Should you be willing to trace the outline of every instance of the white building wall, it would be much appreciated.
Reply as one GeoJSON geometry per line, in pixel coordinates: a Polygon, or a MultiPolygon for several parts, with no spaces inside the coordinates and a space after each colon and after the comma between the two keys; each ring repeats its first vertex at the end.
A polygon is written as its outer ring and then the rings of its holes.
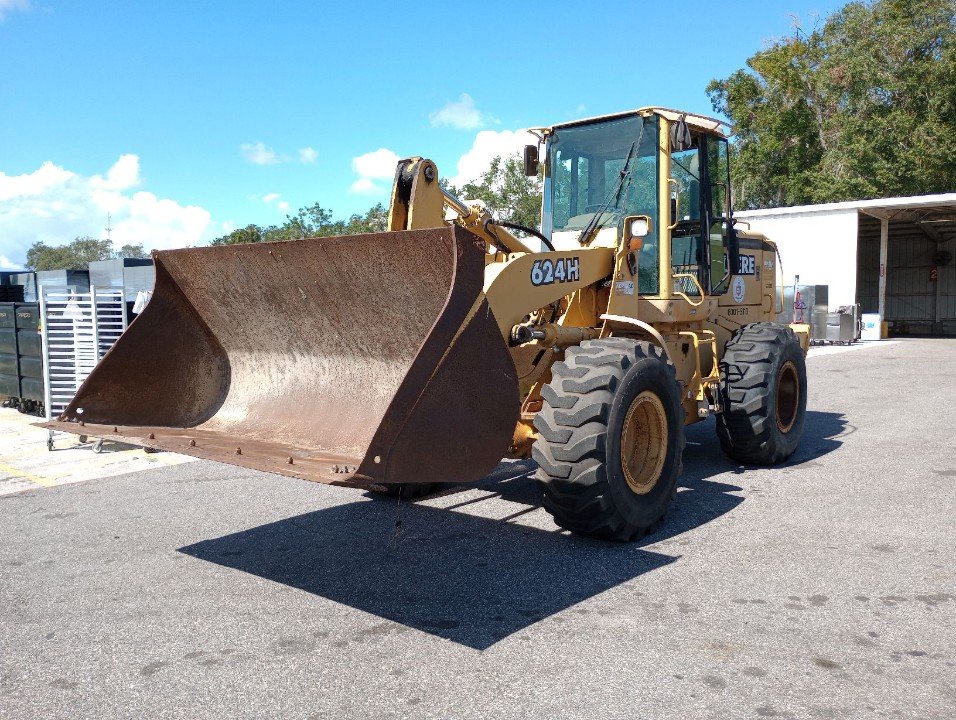
{"type": "MultiPolygon", "coordinates": [[[[795,275],[799,275],[801,285],[828,285],[828,298],[830,309],[854,303],[856,298],[858,212],[855,208],[822,211],[792,212],[776,215],[769,210],[736,212],[734,217],[749,224],[751,229],[764,234],[778,246],[782,260],[782,284],[793,285],[795,275]]],[[[746,228],[742,223],[737,228],[746,228]]]]}

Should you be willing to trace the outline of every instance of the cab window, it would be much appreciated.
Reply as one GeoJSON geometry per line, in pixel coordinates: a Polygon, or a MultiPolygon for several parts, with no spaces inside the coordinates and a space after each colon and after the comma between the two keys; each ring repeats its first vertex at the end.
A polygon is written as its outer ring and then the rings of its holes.
{"type": "Polygon", "coordinates": [[[710,278],[712,294],[722,294],[727,291],[730,279],[727,266],[727,257],[728,235],[730,228],[727,217],[729,209],[730,195],[730,186],[728,144],[727,140],[720,138],[707,138],[709,207],[710,213],[709,241],[710,245],[710,278]]]}
{"type": "Polygon", "coordinates": [[[702,137],[693,132],[691,148],[671,153],[671,171],[668,183],[671,197],[672,253],[671,263],[674,280],[674,289],[690,296],[699,295],[698,287],[688,275],[695,277],[702,286],[707,282],[703,270],[705,261],[701,227],[702,205],[701,201],[702,171],[701,149],[702,137]]]}

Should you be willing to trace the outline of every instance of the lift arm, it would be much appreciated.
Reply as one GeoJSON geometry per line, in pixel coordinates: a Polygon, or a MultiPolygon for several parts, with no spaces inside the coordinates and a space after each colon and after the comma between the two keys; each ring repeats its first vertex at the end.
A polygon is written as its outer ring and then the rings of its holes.
{"type": "Polygon", "coordinates": [[[530,253],[538,251],[496,223],[488,210],[477,203],[470,206],[440,186],[437,167],[433,161],[418,157],[399,161],[396,171],[390,205],[388,230],[407,230],[445,227],[445,208],[451,209],[457,216],[453,222],[486,241],[486,250],[492,247],[512,253],[530,253]]]}

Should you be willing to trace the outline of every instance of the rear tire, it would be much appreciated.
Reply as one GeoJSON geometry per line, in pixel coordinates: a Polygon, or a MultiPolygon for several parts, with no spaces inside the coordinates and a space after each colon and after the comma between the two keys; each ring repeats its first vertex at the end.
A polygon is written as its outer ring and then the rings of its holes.
{"type": "Polygon", "coordinates": [[[621,337],[588,341],[566,350],[564,361],[553,364],[551,382],[542,388],[543,406],[534,423],[540,435],[532,447],[532,456],[538,465],[536,477],[543,491],[543,505],[558,525],[575,533],[608,540],[629,541],[640,538],[660,521],[675,493],[685,441],[684,418],[675,370],[659,347],[621,337]]]}
{"type": "Polygon", "coordinates": [[[723,411],[717,416],[717,434],[724,452],[733,459],[745,464],[772,465],[782,462],[794,452],[802,436],[807,399],[807,384],[805,359],[799,341],[790,328],[770,323],[756,323],[739,329],[727,343],[720,365],[720,403],[723,411]]]}

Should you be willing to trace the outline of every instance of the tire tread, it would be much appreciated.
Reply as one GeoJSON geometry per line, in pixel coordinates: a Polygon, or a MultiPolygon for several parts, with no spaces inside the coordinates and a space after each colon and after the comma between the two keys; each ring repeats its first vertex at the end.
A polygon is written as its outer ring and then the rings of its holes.
{"type": "MultiPolygon", "coordinates": [[[[543,505],[561,527],[576,533],[609,540],[626,541],[637,539],[659,523],[660,516],[645,526],[633,525],[623,516],[610,494],[605,460],[609,417],[615,392],[630,367],[641,360],[652,358],[664,362],[676,386],[676,369],[656,345],[622,337],[613,337],[597,340],[589,340],[566,350],[565,360],[552,366],[552,382],[542,388],[543,406],[534,421],[540,437],[532,446],[532,457],[538,465],[536,478],[543,491],[543,505]]],[[[683,417],[679,391],[673,397],[679,417],[683,417]]],[[[678,447],[681,454],[685,446],[682,425],[678,447]]]]}

